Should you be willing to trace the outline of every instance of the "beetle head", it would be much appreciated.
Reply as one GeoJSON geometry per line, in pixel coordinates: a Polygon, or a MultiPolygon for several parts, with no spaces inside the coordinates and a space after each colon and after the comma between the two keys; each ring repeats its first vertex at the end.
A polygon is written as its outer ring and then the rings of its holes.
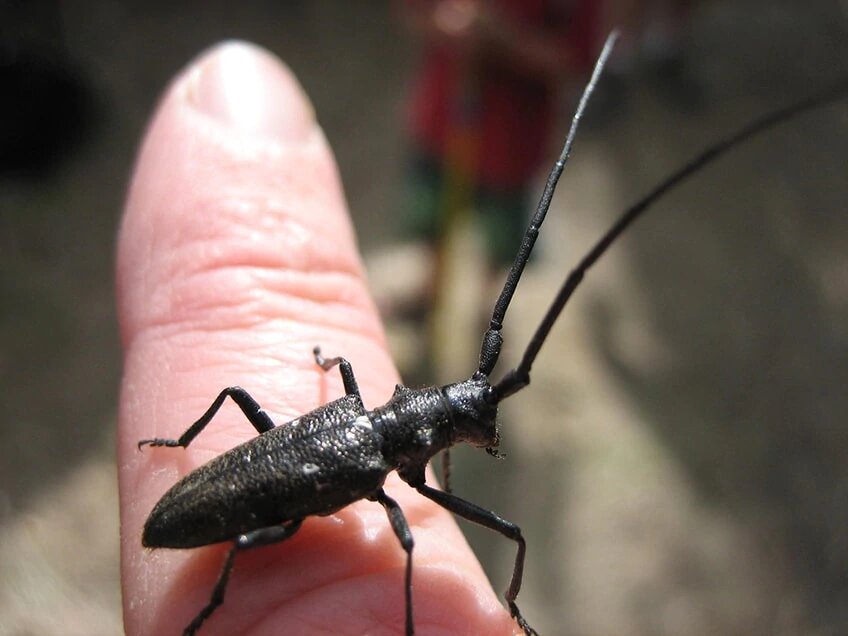
{"type": "Polygon", "coordinates": [[[451,412],[454,429],[453,437],[455,442],[464,442],[479,447],[494,448],[498,446],[499,440],[497,421],[498,399],[496,391],[482,374],[475,374],[475,376],[465,381],[445,386],[443,390],[451,412]]]}

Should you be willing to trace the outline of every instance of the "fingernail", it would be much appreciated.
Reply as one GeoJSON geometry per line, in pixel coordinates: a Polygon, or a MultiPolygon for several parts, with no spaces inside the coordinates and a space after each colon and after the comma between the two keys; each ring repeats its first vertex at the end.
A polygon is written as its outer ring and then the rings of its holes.
{"type": "Polygon", "coordinates": [[[302,141],[315,127],[314,111],[303,90],[290,70],[271,53],[257,46],[242,42],[228,42],[217,46],[195,63],[195,72],[190,76],[188,98],[201,111],[228,126],[247,134],[273,138],[284,141],[302,141]]]}

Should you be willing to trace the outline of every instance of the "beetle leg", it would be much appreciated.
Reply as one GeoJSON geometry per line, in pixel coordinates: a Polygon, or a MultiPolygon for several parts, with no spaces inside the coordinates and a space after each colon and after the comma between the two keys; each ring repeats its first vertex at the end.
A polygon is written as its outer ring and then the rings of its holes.
{"type": "Polygon", "coordinates": [[[505,594],[506,599],[512,616],[527,636],[538,635],[536,631],[530,627],[521,614],[515,601],[521,586],[525,556],[526,544],[518,526],[500,517],[494,513],[449,493],[432,488],[423,483],[414,486],[420,493],[451,512],[472,522],[491,529],[516,542],[518,549],[510,584],[505,594]]]}
{"type": "Polygon", "coordinates": [[[339,364],[345,390],[347,395],[355,395],[361,399],[358,385],[353,372],[351,364],[344,357],[325,358],[322,356],[320,347],[316,346],[313,350],[314,357],[316,362],[325,372],[339,364]]]}
{"type": "Polygon", "coordinates": [[[220,408],[228,395],[238,405],[249,421],[260,434],[272,429],[275,425],[270,417],[250,395],[242,387],[235,386],[226,388],[220,393],[212,404],[202,416],[194,423],[177,439],[157,438],[138,441],[139,450],[143,445],[174,447],[178,446],[185,447],[201,432],[220,408]]]}
{"type": "Polygon", "coordinates": [[[402,510],[396,501],[387,495],[381,488],[374,497],[386,510],[390,523],[403,548],[407,555],[407,561],[405,579],[406,625],[406,635],[410,636],[414,635],[412,593],[412,554],[414,543],[412,534],[402,510]]]}
{"type": "Polygon", "coordinates": [[[193,636],[202,624],[223,602],[228,581],[234,562],[235,556],[238,551],[249,549],[283,541],[295,534],[302,524],[302,520],[296,520],[287,525],[273,526],[252,531],[241,535],[236,539],[225,560],[220,574],[214,588],[209,602],[184,630],[184,636],[193,636]]]}
{"type": "Polygon", "coordinates": [[[442,482],[441,484],[443,492],[452,493],[451,482],[451,469],[450,448],[445,448],[441,454],[441,464],[442,482]]]}

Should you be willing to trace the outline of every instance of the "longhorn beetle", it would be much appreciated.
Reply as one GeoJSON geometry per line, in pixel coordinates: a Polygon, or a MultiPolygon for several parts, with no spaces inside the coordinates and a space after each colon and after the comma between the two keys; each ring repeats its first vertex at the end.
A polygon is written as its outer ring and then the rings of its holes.
{"type": "Polygon", "coordinates": [[[588,271],[622,232],[661,196],[721,154],[758,133],[848,93],[848,81],[808,99],[761,117],[708,149],[675,172],[624,213],[568,275],[516,366],[494,384],[488,380],[501,352],[503,320],[546,215],[559,178],[568,159],[582,114],[618,35],[613,33],[608,39],[581,98],[562,151],[548,177],[537,211],[526,231],[483,338],[478,369],[469,379],[440,387],[408,388],[399,384],[388,403],[369,411],[363,404],[351,364],[344,357],[324,358],[317,346],[313,351],[316,364],[326,372],[338,365],[346,395],[278,427],[242,387],[224,388],[209,408],[179,439],[144,439],[137,446],[187,447],[210,421],[228,396],[237,404],[260,435],[223,454],[185,476],[159,500],[145,523],[141,543],[150,548],[191,548],[227,541],[233,542],[208,603],[183,631],[193,635],[222,602],[236,553],[293,537],[307,516],[328,515],[364,498],[381,504],[406,555],[405,582],[405,634],[414,634],[412,587],[413,536],[399,504],[382,490],[387,475],[392,471],[421,494],[455,514],[497,532],[516,543],[517,551],[511,580],[505,596],[512,617],[528,636],[536,633],[523,617],[516,603],[522,580],[526,544],[519,527],[494,513],[425,483],[425,468],[432,457],[459,442],[469,443],[498,457],[499,431],[496,419],[498,403],[530,384],[530,368],[563,308],[588,271]]]}

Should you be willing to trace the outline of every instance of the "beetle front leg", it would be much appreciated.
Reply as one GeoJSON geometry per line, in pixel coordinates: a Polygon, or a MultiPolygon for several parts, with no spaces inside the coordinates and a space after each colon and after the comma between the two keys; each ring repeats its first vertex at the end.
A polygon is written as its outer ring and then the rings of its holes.
{"type": "Polygon", "coordinates": [[[313,352],[316,363],[325,371],[327,371],[339,364],[345,390],[347,395],[355,395],[361,399],[358,385],[353,372],[351,364],[344,357],[324,358],[321,353],[320,346],[314,346],[313,352]]]}
{"type": "Polygon", "coordinates": [[[256,430],[261,434],[275,427],[270,417],[250,395],[242,387],[234,386],[223,390],[204,414],[177,439],[157,438],[142,440],[138,442],[139,450],[143,445],[174,447],[180,446],[185,447],[201,432],[217,412],[227,397],[231,397],[236,403],[256,430]]]}
{"type": "Polygon", "coordinates": [[[515,600],[521,588],[526,547],[525,541],[518,526],[500,517],[494,513],[449,493],[432,488],[423,483],[413,486],[423,495],[449,511],[475,523],[491,529],[516,542],[518,547],[511,581],[505,595],[512,616],[527,636],[538,636],[537,632],[528,624],[521,614],[515,600]]]}
{"type": "Polygon", "coordinates": [[[301,526],[303,520],[296,520],[285,526],[275,526],[264,528],[243,534],[236,539],[225,560],[220,574],[214,588],[209,602],[184,630],[183,636],[193,636],[204,622],[223,602],[226,589],[236,554],[239,551],[281,542],[293,536],[301,526]]]}
{"type": "Polygon", "coordinates": [[[414,540],[410,529],[402,510],[397,502],[380,489],[373,499],[385,507],[391,526],[407,555],[407,561],[405,579],[406,625],[406,636],[412,636],[414,632],[412,592],[412,553],[414,545],[414,540]]]}

